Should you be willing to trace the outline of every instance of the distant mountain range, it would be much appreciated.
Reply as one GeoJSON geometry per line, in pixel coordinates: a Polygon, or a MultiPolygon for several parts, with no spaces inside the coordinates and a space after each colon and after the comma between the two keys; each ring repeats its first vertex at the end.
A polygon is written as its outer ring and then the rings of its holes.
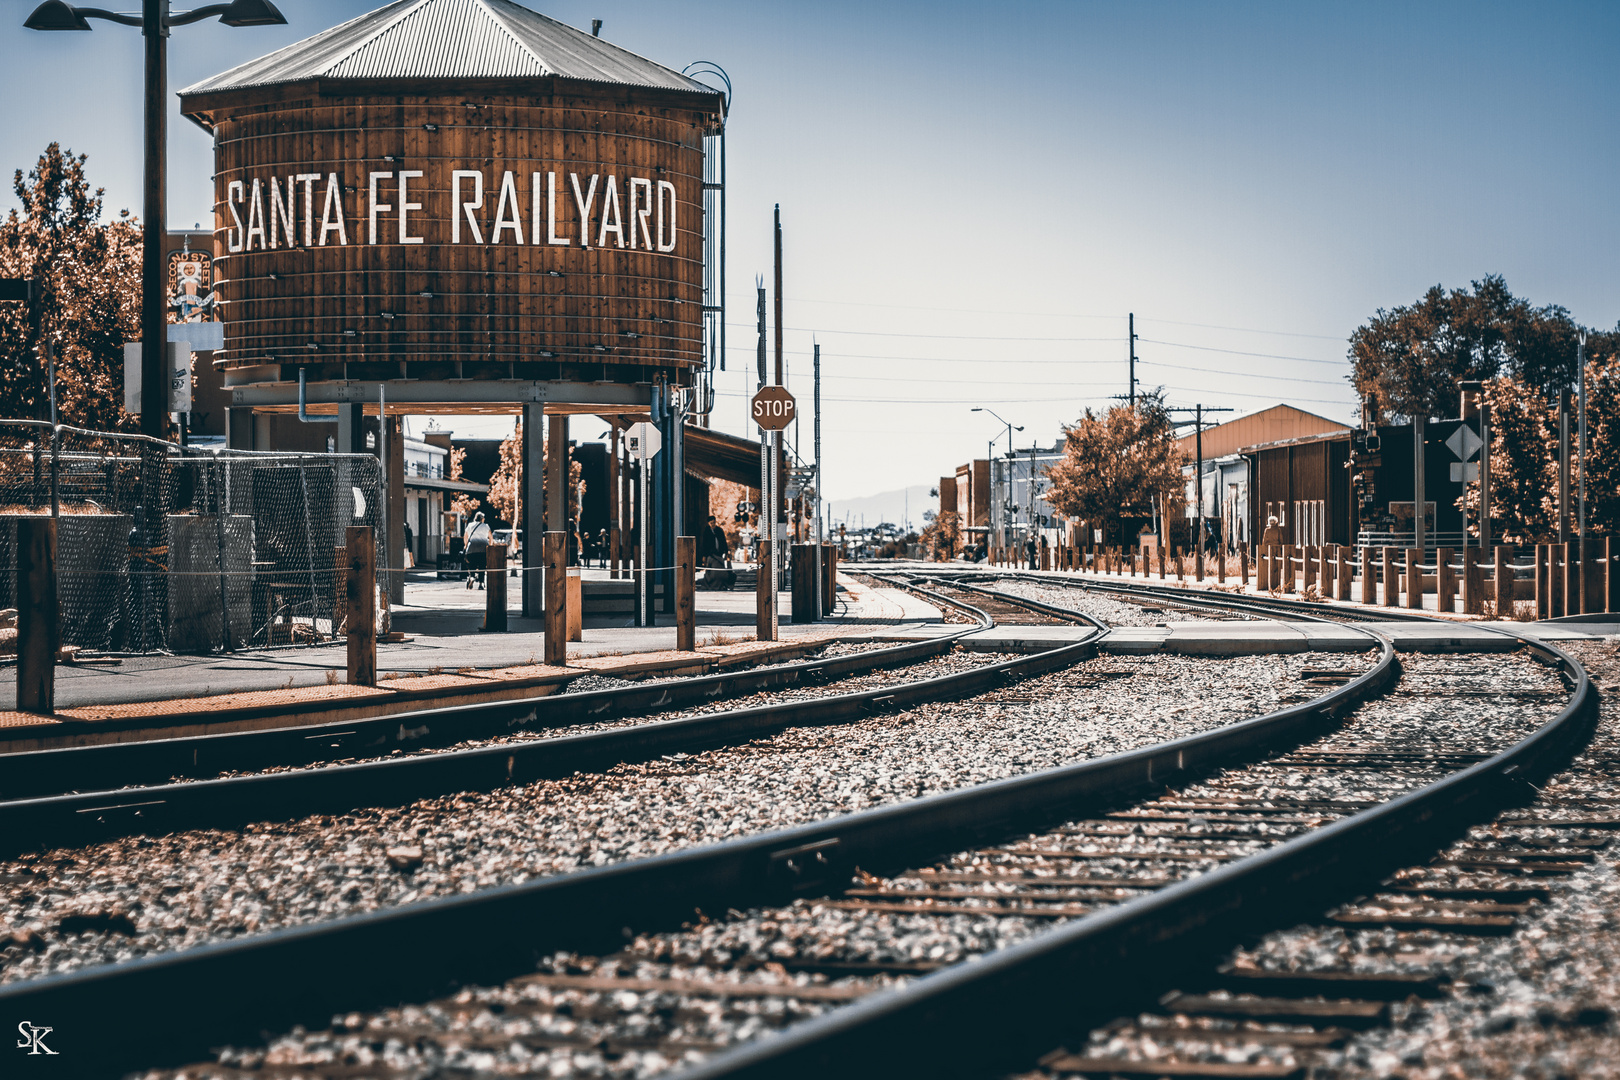
{"type": "Polygon", "coordinates": [[[886,521],[900,527],[909,514],[911,528],[921,530],[924,511],[937,510],[938,498],[930,495],[931,485],[918,485],[858,498],[829,501],[829,526],[835,529],[837,524],[846,523],[852,528],[860,527],[863,521],[868,528],[886,521]]]}

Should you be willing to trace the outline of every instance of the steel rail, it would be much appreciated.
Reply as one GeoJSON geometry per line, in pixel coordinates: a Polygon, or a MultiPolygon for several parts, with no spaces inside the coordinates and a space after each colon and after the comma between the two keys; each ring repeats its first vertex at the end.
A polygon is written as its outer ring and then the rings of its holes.
{"type": "Polygon", "coordinates": [[[0,754],[0,792],[8,799],[165,782],[177,777],[207,776],[230,770],[250,771],[277,765],[303,765],[356,756],[382,756],[396,749],[413,750],[508,734],[514,731],[565,727],[853,675],[911,663],[949,651],[962,636],[982,627],[967,627],[938,638],[847,655],[577,694],[568,692],[487,703],[422,709],[379,717],[278,728],[47,749],[0,754]]]}
{"type": "MultiPolygon", "coordinates": [[[[534,958],[562,949],[589,951],[612,947],[631,931],[678,925],[698,911],[722,911],[833,891],[857,868],[895,870],[972,844],[1050,826],[1148,790],[1290,747],[1332,728],[1352,706],[1390,686],[1399,671],[1391,642],[1365,630],[1380,656],[1369,672],[1316,698],[1225,727],[1142,749],[1014,777],[775,832],[453,897],[0,987],[0,1026],[38,1017],[54,1018],[60,1040],[75,1045],[101,1071],[183,1063],[227,1042],[258,1039],[263,1031],[324,1023],[336,1011],[431,998],[458,985],[496,981],[531,970],[534,958]]],[[[1093,640],[993,666],[998,669],[1050,668],[1090,647],[1093,640]]],[[[866,1068],[844,1060],[838,1068],[866,1068]]]]}
{"type": "Polygon", "coordinates": [[[1193,608],[1202,607],[1225,611],[1232,610],[1286,614],[1309,620],[1333,622],[1421,622],[1438,621],[1433,616],[1414,613],[1408,609],[1349,607],[1269,596],[1259,597],[1211,592],[1138,582],[1110,582],[1091,579],[1035,576],[1025,572],[991,573],[980,569],[968,572],[994,579],[1011,579],[1051,586],[1096,590],[1103,593],[1146,595],[1165,602],[1193,608]]]}
{"type": "MultiPolygon", "coordinates": [[[[1072,645],[923,680],[845,694],[776,703],[579,734],[348,764],[196,781],[88,791],[0,802],[0,856],[58,846],[76,846],[124,836],[207,828],[233,828],[251,822],[346,812],[361,807],[396,806],[445,793],[492,789],[654,759],[668,753],[692,753],[754,739],[792,726],[849,723],[877,713],[926,702],[964,696],[1075,663],[1093,656],[1100,631],[1072,645]]],[[[981,628],[991,617],[964,601],[938,598],[977,615],[981,628]]]]}
{"type": "Polygon", "coordinates": [[[678,1074],[679,1080],[844,1076],[975,1076],[1018,1068],[1066,1037],[1138,1007],[1146,1008],[1180,977],[1194,973],[1250,935],[1311,919],[1336,902],[1366,891],[1395,869],[1422,858],[1508,805],[1533,799],[1535,782],[1562,767],[1589,735],[1597,712],[1597,694],[1580,662],[1557,646],[1528,640],[1525,647],[1558,668],[1572,695],[1559,715],[1513,746],[1441,780],[1204,874],[1064,925],[1018,945],[984,956],[791,1028],[779,1036],[736,1048],[678,1074]],[[973,1039],[941,1039],[943,1031],[973,1032],[973,1039]]]}

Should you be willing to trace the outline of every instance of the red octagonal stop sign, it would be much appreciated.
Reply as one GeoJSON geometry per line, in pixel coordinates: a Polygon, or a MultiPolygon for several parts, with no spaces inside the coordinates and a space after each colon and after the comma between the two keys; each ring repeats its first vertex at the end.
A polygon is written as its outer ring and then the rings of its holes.
{"type": "Polygon", "coordinates": [[[796,400],[783,386],[763,386],[752,399],[751,412],[753,419],[760,428],[769,431],[779,431],[785,429],[796,417],[796,400]]]}

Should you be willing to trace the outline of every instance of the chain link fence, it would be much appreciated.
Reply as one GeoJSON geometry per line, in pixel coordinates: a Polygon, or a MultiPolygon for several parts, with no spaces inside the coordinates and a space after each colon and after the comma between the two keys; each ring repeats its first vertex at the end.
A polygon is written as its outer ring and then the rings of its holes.
{"type": "Polygon", "coordinates": [[[24,516],[59,514],[57,572],[62,644],[92,651],[201,653],[320,643],[341,633],[345,529],[352,525],[381,526],[383,509],[381,463],[369,455],[293,454],[192,450],[143,436],[98,432],[34,421],[0,421],[0,608],[16,607],[17,521],[24,516]]]}

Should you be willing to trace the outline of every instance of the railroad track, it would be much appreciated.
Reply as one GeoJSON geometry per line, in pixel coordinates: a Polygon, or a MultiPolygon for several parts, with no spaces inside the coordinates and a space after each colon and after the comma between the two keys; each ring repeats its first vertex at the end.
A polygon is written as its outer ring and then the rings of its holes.
{"type": "MultiPolygon", "coordinates": [[[[1524,791],[1521,780],[1553,768],[1579,737],[1592,694],[1578,665],[1553,649],[1537,649],[1573,692],[1556,717],[1510,747],[1414,746],[1411,724],[1376,742],[1337,723],[1394,679],[1394,652],[1384,640],[1371,670],[1326,669],[1313,673],[1324,694],[1256,720],[1154,747],[781,832],[504,889],[0,989],[0,1012],[96,1016],[97,1042],[118,1067],[175,1062],[233,1038],[251,1046],[258,1032],[308,1024],[317,1034],[279,1039],[280,1065],[253,1074],[322,1074],[296,1061],[300,1047],[335,1064],[328,1075],[391,1075],[370,1047],[389,1047],[394,1065],[430,1058],[449,1068],[470,1055],[563,1053],[650,1068],[648,1054],[667,1064],[707,1057],[690,1076],[967,1074],[1032,1064],[1065,1033],[1117,1014],[1121,1002],[1153,1000],[1167,977],[1213,963],[1217,952],[1244,933],[1322,910],[1524,791]],[[969,964],[810,950],[749,956],[750,929],[810,917],[1057,926],[1044,934],[979,934],[986,955],[969,964]],[[1407,790],[1357,798],[1309,793],[1321,777],[1384,779],[1407,790]],[[754,1035],[796,1018],[805,1022],[736,1049],[736,1021],[754,1035]],[[702,913],[758,906],[761,911],[665,930],[702,913]],[[730,941],[739,964],[704,967],[713,949],[730,941]],[[429,1005],[372,1014],[353,1010],[405,999],[429,1005]],[[187,1034],[160,1027],[159,1015],[188,1017],[187,1034]],[[694,1037],[703,1016],[720,1025],[719,1038],[694,1037]],[[971,1031],[971,1039],[939,1040],[940,1030],[971,1031]],[[490,984],[439,997],[450,984],[490,984]],[[201,989],[231,985],[228,999],[201,989]]],[[[1046,1058],[1053,1076],[1072,1071],[1066,1050],[1046,1058]]],[[[1545,703],[1554,687],[1540,684],[1528,699],[1545,703]]],[[[1402,686],[1401,700],[1424,693],[1419,682],[1402,686]]],[[[228,1060],[264,1065],[253,1049],[228,1060]]]]}
{"type": "MultiPolygon", "coordinates": [[[[336,1012],[403,1000],[431,1001],[452,984],[491,983],[535,970],[532,958],[564,949],[598,955],[623,943],[625,931],[656,931],[692,919],[695,911],[715,912],[845,891],[855,870],[895,869],[1107,808],[1134,792],[1260,754],[1329,729],[1344,713],[1394,677],[1393,651],[1382,641],[1371,669],[1312,698],[1257,719],[1156,747],[1016,777],[773,833],[337,920],[114,965],[0,987],[0,1017],[58,1016],[94,1018],[94,1037],[60,1028],[60,1035],[105,1056],[96,1060],[109,1069],[171,1063],[205,1055],[209,1047],[301,1024],[320,1031],[336,1012]],[[182,1027],[164,1021],[174,1015],[187,1017],[182,1027]]],[[[1020,661],[1052,662],[1061,650],[1020,661]]]]}
{"type": "MultiPolygon", "coordinates": [[[[482,791],[747,741],[796,725],[845,723],[923,702],[950,699],[1070,665],[1094,655],[1096,634],[1064,647],[931,678],[825,695],[789,697],[762,705],[519,741],[494,738],[484,745],[403,756],[380,756],[356,763],[264,771],[184,782],[127,786],[132,778],[115,770],[127,763],[136,776],[163,776],[162,768],[180,762],[183,774],[219,770],[225,762],[283,766],[278,748],[306,755],[301,741],[317,743],[332,736],[325,729],[238,733],[150,743],[123,744],[33,752],[6,763],[19,786],[76,788],[65,793],[0,800],[0,856],[49,847],[80,845],[122,836],[208,828],[235,828],[247,823],[344,812],[354,807],[392,806],[447,792],[482,791]],[[121,784],[91,791],[87,780],[108,780],[111,772],[121,784]],[[24,780],[31,765],[39,775],[24,780]]],[[[595,692],[395,715],[373,725],[344,725],[386,735],[438,732],[441,740],[474,731],[503,737],[514,729],[593,723],[646,711],[705,704],[718,697],[766,688],[786,692],[942,654],[964,633],[995,625],[990,615],[966,601],[917,590],[974,618],[964,631],[931,641],[760,670],[595,692]]],[[[387,752],[375,744],[363,746],[369,755],[387,752]]]]}

